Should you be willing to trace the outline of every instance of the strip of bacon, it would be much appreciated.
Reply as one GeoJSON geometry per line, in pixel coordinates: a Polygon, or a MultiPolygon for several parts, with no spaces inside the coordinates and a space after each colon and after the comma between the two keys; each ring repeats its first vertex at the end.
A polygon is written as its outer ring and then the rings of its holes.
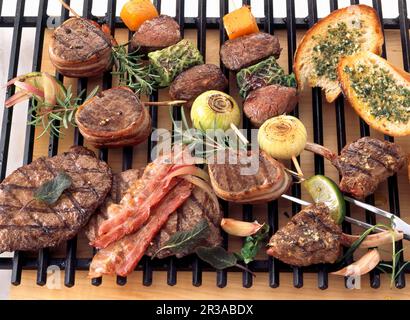
{"type": "Polygon", "coordinates": [[[180,206],[181,206],[190,195],[194,186],[190,183],[182,180],[166,195],[152,212],[145,225],[133,234],[129,235],[101,250],[95,255],[90,266],[89,276],[93,278],[101,276],[105,274],[116,274],[122,276],[126,276],[133,271],[154,238],[168,219],[171,214],[180,206]]]}

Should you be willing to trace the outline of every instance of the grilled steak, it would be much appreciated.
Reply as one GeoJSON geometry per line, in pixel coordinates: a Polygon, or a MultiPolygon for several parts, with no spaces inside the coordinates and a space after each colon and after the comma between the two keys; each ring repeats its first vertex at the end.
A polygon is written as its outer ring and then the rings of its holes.
{"type": "Polygon", "coordinates": [[[151,120],[148,112],[139,99],[130,89],[123,87],[117,87],[102,92],[98,95],[89,100],[78,109],[75,118],[80,131],[87,140],[96,147],[120,147],[134,145],[146,140],[151,131],[151,120]]]}
{"type": "Polygon", "coordinates": [[[278,198],[287,191],[291,184],[291,178],[285,171],[283,165],[262,151],[258,155],[244,151],[237,153],[225,150],[225,161],[208,164],[208,167],[212,185],[215,192],[219,197],[225,200],[242,203],[254,203],[267,202],[278,198]],[[244,170],[248,168],[250,174],[245,174],[244,170]]]}
{"type": "Polygon", "coordinates": [[[184,100],[188,101],[187,107],[190,107],[194,99],[205,91],[212,90],[224,91],[228,84],[228,82],[225,76],[220,69],[220,68],[212,64],[204,64],[202,65],[195,66],[183,72],[179,75],[176,78],[171,84],[169,92],[171,98],[175,100],[184,100]]]}
{"type": "Polygon", "coordinates": [[[244,112],[251,121],[254,126],[259,127],[268,119],[292,111],[295,107],[298,101],[298,97],[296,89],[294,88],[277,85],[271,85],[251,91],[244,103],[244,112]]]}
{"type": "Polygon", "coordinates": [[[326,205],[320,203],[307,207],[297,214],[282,228],[275,233],[270,240],[269,245],[270,247],[266,253],[288,264],[296,266],[308,266],[313,264],[326,263],[334,263],[340,255],[341,251],[341,245],[340,241],[342,233],[341,228],[334,222],[330,216],[329,211],[326,205]]]}
{"type": "MultiPolygon", "coordinates": [[[[189,197],[177,211],[171,214],[167,222],[153,241],[145,254],[150,256],[163,246],[170,236],[179,231],[191,230],[202,218],[206,218],[209,222],[210,232],[207,240],[202,243],[203,246],[216,246],[220,244],[222,239],[220,233],[219,225],[222,218],[222,213],[220,209],[215,207],[214,203],[210,200],[207,194],[199,188],[195,188],[189,197]]],[[[142,169],[132,169],[120,173],[113,176],[113,184],[110,195],[99,209],[99,213],[92,216],[85,230],[86,235],[92,243],[97,237],[99,228],[104,221],[109,218],[107,207],[113,203],[119,203],[129,188],[137,179],[141,178],[143,171],[142,169]]],[[[164,250],[157,255],[158,258],[163,258],[171,255],[171,252],[164,250]]],[[[186,252],[177,254],[178,258],[193,252],[186,252]]]]}
{"type": "Polygon", "coordinates": [[[103,32],[100,27],[90,20],[79,18],[71,18],[66,21],[53,32],[49,47],[49,53],[51,61],[58,71],[65,76],[70,77],[87,77],[98,76],[111,67],[111,44],[112,38],[103,32]]]}
{"type": "MultiPolygon", "coordinates": [[[[204,217],[208,222],[210,230],[207,239],[198,245],[212,247],[220,245],[222,241],[220,230],[220,223],[223,217],[222,212],[202,189],[195,187],[189,197],[169,218],[167,222],[163,227],[147,251],[147,255],[151,256],[164,246],[165,244],[174,233],[181,231],[185,231],[192,230],[204,217]]],[[[157,254],[157,258],[164,258],[172,255],[172,252],[168,250],[163,250],[157,254]]],[[[192,251],[185,251],[175,255],[179,258],[192,253],[192,251]]]]}
{"type": "Polygon", "coordinates": [[[278,38],[266,33],[260,32],[244,36],[231,40],[226,41],[222,46],[220,52],[221,59],[224,65],[230,70],[237,71],[243,68],[254,64],[272,55],[276,58],[279,58],[281,50],[278,38]]]}
{"type": "Polygon", "coordinates": [[[401,147],[397,144],[368,137],[363,137],[343,148],[339,157],[327,148],[317,145],[308,143],[306,149],[322,155],[331,161],[333,165],[337,168],[342,176],[340,183],[340,189],[344,192],[351,194],[357,198],[362,199],[375,192],[380,183],[396,173],[406,164],[407,160],[406,156],[401,147]]]}
{"type": "Polygon", "coordinates": [[[111,170],[105,162],[99,161],[91,151],[81,147],[74,147],[68,152],[49,158],[42,157],[16,170],[3,181],[0,186],[0,252],[19,250],[36,250],[41,248],[54,246],[62,241],[72,238],[88,221],[91,215],[103,202],[111,187],[112,181],[111,170]],[[34,190],[53,178],[61,171],[66,173],[72,178],[72,184],[53,205],[48,205],[39,201],[32,201],[34,190]]]}
{"type": "Polygon", "coordinates": [[[180,27],[176,21],[172,18],[166,15],[162,15],[152,19],[146,20],[138,29],[134,34],[131,41],[131,45],[133,50],[139,49],[143,52],[147,53],[152,51],[159,50],[178,43],[181,39],[180,27]]]}

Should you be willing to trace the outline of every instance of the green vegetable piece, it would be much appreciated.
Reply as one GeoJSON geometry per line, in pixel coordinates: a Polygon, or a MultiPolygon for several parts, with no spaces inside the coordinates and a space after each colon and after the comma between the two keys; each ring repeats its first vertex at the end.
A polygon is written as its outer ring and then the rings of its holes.
{"type": "Polygon", "coordinates": [[[34,198],[38,200],[42,201],[49,205],[54,204],[60,197],[65,190],[69,188],[72,184],[72,180],[70,176],[64,172],[60,172],[56,177],[51,180],[46,182],[37,189],[34,194],[34,198]]]}
{"type": "Polygon", "coordinates": [[[239,259],[243,261],[247,264],[254,260],[257,254],[263,245],[265,241],[269,234],[269,225],[265,224],[264,224],[260,230],[255,234],[251,236],[246,237],[245,242],[238,256],[239,259]]]}
{"type": "Polygon", "coordinates": [[[274,56],[272,56],[258,63],[247,68],[243,69],[237,73],[237,82],[239,90],[240,95],[245,99],[250,91],[269,85],[276,84],[288,87],[296,87],[297,83],[294,74],[286,75],[284,71],[277,62],[274,56]]]}
{"type": "Polygon", "coordinates": [[[148,54],[149,59],[154,72],[158,75],[157,82],[159,87],[165,87],[170,85],[177,75],[195,65],[203,64],[203,57],[197,48],[189,41],[184,39],[174,45],[161,50],[155,51],[148,54]]]}
{"type": "Polygon", "coordinates": [[[210,230],[208,222],[204,217],[195,227],[190,230],[186,231],[182,231],[178,232],[171,236],[169,240],[165,243],[163,247],[158,250],[152,257],[153,258],[160,252],[167,249],[171,251],[173,255],[184,251],[190,251],[201,243],[208,235],[210,230]]]}
{"type": "Polygon", "coordinates": [[[237,259],[234,253],[228,253],[224,248],[220,247],[213,247],[211,248],[207,247],[197,247],[196,252],[199,258],[208,263],[213,267],[218,270],[222,270],[226,268],[236,266],[237,264],[237,259]]]}

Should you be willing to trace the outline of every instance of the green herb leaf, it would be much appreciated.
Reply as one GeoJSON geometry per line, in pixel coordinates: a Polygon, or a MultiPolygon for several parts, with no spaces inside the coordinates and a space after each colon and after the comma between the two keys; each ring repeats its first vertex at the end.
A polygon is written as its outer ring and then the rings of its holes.
{"type": "Polygon", "coordinates": [[[254,260],[254,259],[259,251],[263,245],[265,240],[267,239],[269,232],[269,225],[265,224],[264,224],[260,230],[255,234],[251,236],[246,237],[244,244],[240,252],[240,254],[238,254],[239,259],[243,261],[247,264],[254,260]]]}
{"type": "Polygon", "coordinates": [[[37,189],[34,194],[34,198],[38,200],[42,201],[50,205],[55,203],[59,199],[63,192],[71,186],[72,181],[70,176],[64,172],[60,172],[56,177],[51,180],[46,182],[37,189]]]}
{"type": "Polygon", "coordinates": [[[201,243],[203,239],[207,237],[210,231],[208,221],[204,218],[192,229],[187,231],[183,231],[177,232],[171,236],[169,240],[165,244],[165,245],[156,252],[152,257],[153,258],[160,252],[167,249],[171,251],[174,254],[184,251],[192,251],[192,249],[201,243]]]}
{"type": "Polygon", "coordinates": [[[217,246],[219,247],[211,247],[213,248],[205,247],[199,247],[196,249],[196,253],[200,259],[208,263],[213,267],[219,270],[222,270],[226,268],[236,266],[237,264],[237,259],[235,254],[227,252],[224,248],[217,246]]]}

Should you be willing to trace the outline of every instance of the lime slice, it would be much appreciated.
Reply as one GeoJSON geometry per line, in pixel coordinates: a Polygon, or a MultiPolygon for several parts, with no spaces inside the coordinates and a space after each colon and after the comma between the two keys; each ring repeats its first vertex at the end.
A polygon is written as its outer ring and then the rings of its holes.
{"type": "Polygon", "coordinates": [[[303,182],[305,187],[311,196],[315,203],[321,202],[327,205],[330,211],[331,216],[337,224],[341,224],[344,220],[346,209],[345,201],[342,194],[337,185],[337,184],[327,177],[322,175],[316,175],[303,182]]]}

